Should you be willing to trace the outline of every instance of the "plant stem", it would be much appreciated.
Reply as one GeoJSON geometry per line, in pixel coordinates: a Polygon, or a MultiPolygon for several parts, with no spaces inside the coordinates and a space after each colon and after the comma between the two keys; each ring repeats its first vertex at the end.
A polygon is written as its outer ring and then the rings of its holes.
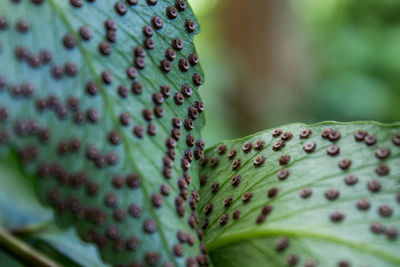
{"type": "Polygon", "coordinates": [[[1,228],[0,229],[0,246],[8,251],[20,260],[29,264],[29,266],[48,267],[62,267],[60,265],[26,244],[24,242],[13,236],[8,232],[1,228]]]}

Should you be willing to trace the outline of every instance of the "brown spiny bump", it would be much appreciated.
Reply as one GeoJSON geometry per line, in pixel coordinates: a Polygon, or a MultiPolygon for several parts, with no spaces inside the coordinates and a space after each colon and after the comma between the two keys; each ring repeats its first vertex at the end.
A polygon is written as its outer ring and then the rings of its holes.
{"type": "Polygon", "coordinates": [[[167,60],[172,61],[176,58],[177,54],[176,53],[173,49],[169,48],[168,47],[165,51],[165,58],[166,56],[167,60]]]}
{"type": "Polygon", "coordinates": [[[241,164],[241,160],[240,158],[235,160],[232,162],[232,169],[234,170],[238,170],[236,169],[240,168],[241,164]]]}
{"type": "Polygon", "coordinates": [[[288,238],[282,237],[280,237],[275,240],[275,249],[279,252],[283,251],[288,248],[289,244],[290,243],[288,238]]]}
{"type": "Polygon", "coordinates": [[[309,137],[312,133],[313,132],[309,129],[304,129],[300,132],[299,136],[301,139],[305,139],[309,137]]]}
{"type": "Polygon", "coordinates": [[[272,136],[275,137],[279,137],[282,133],[283,131],[280,129],[274,129],[272,133],[272,136]]]}
{"type": "Polygon", "coordinates": [[[79,33],[81,37],[84,41],[87,41],[91,39],[91,34],[92,36],[90,29],[88,27],[82,26],[79,29],[79,33]]]}
{"type": "Polygon", "coordinates": [[[160,106],[156,106],[154,109],[154,116],[155,114],[157,118],[162,118],[164,115],[164,109],[160,106]]]}
{"type": "Polygon", "coordinates": [[[191,53],[188,57],[189,63],[193,66],[197,65],[199,63],[199,59],[196,53],[191,53]]]}
{"type": "Polygon", "coordinates": [[[339,140],[341,137],[341,133],[337,130],[331,129],[328,136],[328,139],[333,142],[339,140]]]}
{"type": "Polygon", "coordinates": [[[192,76],[192,80],[193,82],[196,86],[200,86],[203,82],[203,80],[202,76],[198,73],[194,73],[192,76]]]}
{"type": "Polygon", "coordinates": [[[68,62],[66,64],[65,62],[64,68],[65,74],[70,77],[71,77],[75,76],[78,72],[78,68],[74,63],[68,62]]]}
{"type": "Polygon", "coordinates": [[[281,139],[285,141],[289,141],[293,138],[293,134],[290,132],[284,132],[283,134],[282,132],[281,139]]]}
{"type": "Polygon", "coordinates": [[[396,228],[390,227],[392,228],[388,228],[386,231],[386,237],[390,240],[392,241],[397,240],[398,236],[398,232],[396,228]]]}
{"type": "Polygon", "coordinates": [[[268,195],[267,193],[268,198],[274,198],[276,197],[278,193],[278,189],[275,187],[272,188],[268,190],[268,195]]]}
{"type": "Polygon", "coordinates": [[[350,263],[348,261],[342,260],[338,262],[337,266],[340,267],[350,267],[350,263]]]}
{"type": "Polygon", "coordinates": [[[196,25],[194,21],[190,19],[186,19],[185,22],[185,27],[188,32],[194,32],[196,29],[196,25]]]}
{"type": "Polygon", "coordinates": [[[138,71],[133,67],[131,66],[127,68],[126,73],[128,77],[129,78],[133,80],[136,79],[137,75],[138,77],[138,71]]]}
{"type": "Polygon", "coordinates": [[[227,148],[228,147],[224,144],[222,144],[218,146],[217,149],[218,154],[222,155],[223,154],[226,152],[227,148]]]}
{"type": "Polygon", "coordinates": [[[233,200],[232,197],[226,197],[223,202],[223,206],[226,208],[227,208],[231,205],[233,200]]]}
{"type": "Polygon", "coordinates": [[[378,208],[379,214],[383,217],[389,217],[391,216],[393,212],[393,208],[392,208],[388,205],[383,205],[378,208]]]}
{"type": "Polygon", "coordinates": [[[261,211],[261,215],[262,214],[266,216],[269,215],[272,211],[273,210],[273,206],[269,205],[265,205],[265,207],[264,205],[261,211]]]}
{"type": "Polygon", "coordinates": [[[366,131],[362,130],[357,130],[354,135],[355,141],[359,142],[363,141],[365,137],[366,137],[368,133],[366,131]]]}
{"type": "Polygon", "coordinates": [[[375,222],[371,224],[370,229],[374,234],[381,234],[385,232],[385,227],[382,223],[376,222],[375,222]]]}
{"type": "Polygon", "coordinates": [[[290,155],[282,155],[279,160],[279,164],[281,165],[285,165],[288,164],[291,158],[290,155]]]}
{"type": "Polygon", "coordinates": [[[366,135],[364,139],[364,143],[369,146],[371,146],[375,144],[376,144],[377,140],[377,139],[376,135],[372,134],[367,134],[369,135],[366,135]]]}
{"type": "Polygon", "coordinates": [[[196,146],[202,149],[203,151],[205,148],[205,142],[203,140],[199,139],[197,140],[196,141],[196,146]]]}
{"type": "Polygon", "coordinates": [[[391,152],[390,149],[386,148],[378,148],[375,153],[375,156],[379,159],[385,159],[390,156],[391,152]]]}
{"type": "Polygon", "coordinates": [[[339,154],[340,152],[340,148],[338,146],[334,145],[329,145],[331,146],[328,146],[327,150],[327,154],[331,156],[335,156],[339,154]]]}
{"type": "Polygon", "coordinates": [[[73,49],[76,45],[76,41],[74,37],[72,35],[68,34],[64,36],[62,42],[63,40],[63,43],[65,47],[65,48],[69,49],[73,49]]]}
{"type": "Polygon", "coordinates": [[[187,233],[187,243],[191,246],[193,246],[195,241],[194,235],[187,233]]]}
{"type": "Polygon", "coordinates": [[[339,222],[343,220],[344,218],[344,214],[342,212],[338,211],[335,211],[331,213],[330,216],[331,221],[335,222],[339,222]]]}
{"type": "Polygon", "coordinates": [[[211,185],[211,189],[212,193],[216,193],[217,192],[219,187],[219,183],[217,182],[213,182],[211,185]]]}
{"type": "Polygon", "coordinates": [[[256,220],[256,224],[262,224],[266,219],[267,218],[266,215],[265,215],[261,213],[262,214],[259,214],[256,220]]]}
{"type": "Polygon", "coordinates": [[[199,114],[197,108],[193,106],[190,106],[188,109],[188,115],[192,120],[196,120],[199,114]]]}
{"type": "Polygon", "coordinates": [[[235,175],[231,180],[231,185],[234,186],[238,186],[241,180],[241,176],[239,175],[235,175]]]}
{"type": "Polygon", "coordinates": [[[185,58],[181,58],[179,61],[179,67],[182,72],[187,72],[189,70],[190,66],[189,61],[185,58]]]}
{"type": "Polygon", "coordinates": [[[113,80],[113,76],[112,76],[111,72],[107,71],[103,71],[101,74],[102,79],[105,84],[111,84],[113,80]]]}
{"type": "Polygon", "coordinates": [[[135,66],[140,69],[144,69],[146,65],[146,61],[145,58],[146,57],[136,56],[134,60],[135,66]]]}
{"type": "Polygon", "coordinates": [[[169,19],[174,19],[178,16],[178,12],[176,8],[172,6],[168,6],[166,9],[166,14],[169,19]]]}
{"type": "Polygon", "coordinates": [[[375,172],[380,176],[385,176],[389,174],[390,170],[388,166],[384,164],[383,164],[376,166],[375,172]]]}
{"type": "Polygon", "coordinates": [[[338,198],[340,194],[338,190],[334,188],[331,188],[325,191],[325,197],[329,200],[334,200],[338,198]]]}
{"type": "Polygon", "coordinates": [[[205,110],[205,106],[203,102],[199,100],[195,100],[194,105],[197,109],[199,113],[201,113],[205,110]]]}
{"type": "Polygon", "coordinates": [[[251,150],[253,146],[251,142],[245,142],[247,143],[243,144],[242,149],[243,152],[248,153],[250,150],[251,152],[251,150]]]}
{"type": "Polygon", "coordinates": [[[173,49],[179,51],[183,49],[184,45],[183,41],[181,39],[177,38],[176,38],[172,40],[172,44],[171,44],[173,49]]]}
{"type": "MultiPolygon", "coordinates": [[[[152,251],[147,251],[145,255],[145,260],[148,265],[152,266],[156,266],[158,264],[160,256],[158,252],[152,251]]],[[[151,0],[147,0],[149,1],[151,0]]]]}
{"type": "Polygon", "coordinates": [[[29,22],[23,19],[20,19],[16,21],[16,30],[21,33],[27,33],[29,31],[30,27],[29,23],[27,23],[29,22]]]}
{"type": "Polygon", "coordinates": [[[89,95],[93,96],[97,95],[99,91],[98,87],[94,81],[89,81],[86,85],[86,91],[89,95]]]}
{"type": "Polygon", "coordinates": [[[356,205],[359,210],[368,210],[370,208],[371,204],[369,200],[365,199],[362,199],[358,201],[356,205]]]}
{"type": "Polygon", "coordinates": [[[175,7],[180,11],[185,11],[187,6],[186,1],[184,0],[176,0],[175,3],[175,7]]]}
{"type": "Polygon", "coordinates": [[[352,162],[350,159],[344,159],[342,160],[338,163],[338,165],[339,167],[344,170],[349,168],[351,166],[352,162]]]}
{"type": "Polygon", "coordinates": [[[210,166],[212,167],[216,167],[218,165],[219,161],[219,159],[215,157],[212,157],[210,160],[210,166]]]}
{"type": "Polygon", "coordinates": [[[229,219],[229,215],[228,214],[224,214],[220,216],[219,220],[219,224],[222,226],[226,225],[229,219]]]}
{"type": "Polygon", "coordinates": [[[183,84],[181,87],[181,92],[185,98],[187,98],[191,97],[193,91],[191,87],[187,84],[183,84]]]}
{"type": "Polygon", "coordinates": [[[120,85],[118,88],[118,94],[121,98],[125,98],[127,97],[129,93],[129,89],[124,85],[120,85]]]}
{"type": "Polygon", "coordinates": [[[367,184],[368,189],[372,192],[379,192],[381,188],[381,184],[378,180],[374,179],[372,180],[370,180],[367,184]]]}
{"type": "Polygon", "coordinates": [[[263,140],[257,140],[254,146],[254,150],[258,151],[262,150],[265,146],[265,141],[263,140]]]}
{"type": "Polygon", "coordinates": [[[263,165],[266,159],[264,156],[257,156],[253,161],[253,163],[255,167],[259,167],[263,165]]]}
{"type": "Polygon", "coordinates": [[[133,94],[138,95],[142,94],[143,88],[142,84],[139,82],[133,82],[131,85],[131,89],[133,94]]]}
{"type": "Polygon", "coordinates": [[[303,150],[307,153],[311,153],[315,150],[316,146],[316,143],[311,141],[307,142],[303,147],[303,150]]]}
{"type": "Polygon", "coordinates": [[[0,16],[0,31],[6,30],[8,27],[8,21],[4,16],[0,16]]]}
{"type": "Polygon", "coordinates": [[[278,151],[284,148],[286,144],[287,143],[283,140],[278,140],[274,142],[273,147],[272,147],[274,151],[278,151]]]}
{"type": "Polygon", "coordinates": [[[237,154],[237,150],[233,149],[228,152],[228,157],[229,159],[233,159],[236,155],[237,154]]]}
{"type": "Polygon", "coordinates": [[[329,137],[329,135],[332,129],[328,128],[324,128],[321,133],[321,137],[325,139],[328,139],[329,137]]]}
{"type": "Polygon", "coordinates": [[[277,175],[277,178],[280,180],[285,180],[290,174],[289,170],[287,169],[283,169],[279,171],[277,175]]]}
{"type": "Polygon", "coordinates": [[[182,93],[180,92],[176,92],[178,93],[175,93],[174,97],[174,101],[176,105],[182,105],[184,102],[184,97],[182,93]]]}
{"type": "Polygon", "coordinates": [[[200,186],[204,186],[207,182],[207,176],[205,175],[201,175],[199,179],[200,181],[200,186]]]}
{"type": "Polygon", "coordinates": [[[149,49],[153,49],[155,45],[154,40],[150,38],[146,38],[143,42],[145,48],[151,50],[149,49]]]}
{"type": "Polygon", "coordinates": [[[309,188],[303,188],[300,192],[300,197],[304,199],[305,199],[311,196],[312,194],[312,190],[309,188]]]}
{"type": "Polygon", "coordinates": [[[398,134],[394,134],[392,138],[392,141],[394,145],[399,146],[400,146],[400,133],[396,133],[398,134]]]}
{"type": "Polygon", "coordinates": [[[358,181],[358,177],[356,175],[352,174],[348,175],[344,178],[345,183],[348,185],[353,185],[357,183],[358,181]]]}
{"type": "Polygon", "coordinates": [[[295,254],[289,254],[286,259],[287,265],[290,266],[296,266],[300,260],[298,256],[295,254]]]}
{"type": "Polygon", "coordinates": [[[125,182],[125,178],[123,176],[119,175],[114,175],[112,179],[112,185],[117,189],[121,189],[123,186],[125,182]]]}
{"type": "Polygon", "coordinates": [[[101,42],[98,47],[99,50],[101,54],[105,55],[106,56],[111,54],[111,47],[109,43],[107,42],[101,42]]]}
{"type": "Polygon", "coordinates": [[[251,192],[246,192],[242,195],[242,199],[243,203],[247,203],[250,202],[253,197],[253,193],[251,192]]]}

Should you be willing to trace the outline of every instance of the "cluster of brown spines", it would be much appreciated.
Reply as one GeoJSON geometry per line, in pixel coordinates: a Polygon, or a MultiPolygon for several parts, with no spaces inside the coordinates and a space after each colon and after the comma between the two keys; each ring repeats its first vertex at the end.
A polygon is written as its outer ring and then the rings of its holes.
{"type": "MultiPolygon", "coordinates": [[[[86,225],[83,235],[86,240],[95,244],[102,250],[111,249],[115,252],[138,252],[143,245],[140,237],[155,234],[161,226],[156,219],[144,214],[147,206],[157,210],[162,208],[165,201],[174,203],[177,216],[193,230],[177,230],[176,239],[169,253],[188,266],[208,265],[207,250],[200,244],[200,251],[195,257],[184,251],[184,245],[199,247],[202,236],[195,211],[200,195],[190,186],[193,182],[189,172],[193,160],[203,160],[204,141],[197,138],[198,130],[194,131],[196,121],[204,110],[203,102],[193,99],[196,95],[193,90],[203,83],[202,76],[197,71],[189,75],[176,93],[169,85],[162,84],[155,88],[147,88],[141,75],[146,70],[147,64],[153,64],[152,50],[159,49],[161,44],[155,43],[153,37],[164,28],[166,23],[173,23],[179,15],[186,16],[187,4],[184,0],[177,0],[165,9],[163,14],[153,14],[141,28],[142,35],[136,38],[144,42],[133,47],[131,64],[124,69],[124,82],[115,85],[121,78],[115,69],[103,69],[80,88],[68,88],[68,93],[62,94],[47,92],[25,81],[11,85],[0,72],[0,94],[8,94],[12,99],[30,99],[38,115],[34,114],[27,118],[13,116],[13,110],[0,102],[0,144],[13,144],[33,136],[35,140],[18,148],[18,154],[23,162],[30,162],[39,165],[37,172],[41,182],[51,186],[46,192],[46,199],[56,210],[60,216],[72,217],[86,225]],[[110,176],[106,191],[90,170],[71,171],[61,162],[68,156],[80,157],[96,169],[119,167],[121,157],[119,147],[126,143],[126,129],[139,141],[164,133],[156,128],[160,124],[157,119],[165,121],[161,127],[170,132],[165,140],[164,156],[160,168],[160,176],[166,179],[143,200],[149,204],[139,202],[123,203],[119,198],[121,190],[128,190],[137,195],[147,178],[134,171],[124,174],[115,169],[105,169],[114,174],[110,176]],[[139,117],[143,118],[143,125],[134,120],[135,116],[128,111],[117,114],[112,129],[98,129],[106,132],[102,147],[94,145],[96,140],[86,139],[81,132],[85,127],[102,125],[108,111],[85,105],[91,101],[108,94],[115,93],[122,102],[129,97],[143,95],[145,90],[155,91],[146,102],[148,107],[141,110],[139,117]],[[57,125],[46,125],[41,118],[51,116],[53,112],[61,123],[70,121],[77,126],[76,136],[67,136],[59,139],[60,134],[57,125]],[[167,102],[175,109],[185,108],[186,117],[167,119],[162,105],[167,102]],[[141,232],[138,228],[131,236],[126,234],[123,225],[128,220],[142,221],[141,232]],[[58,157],[50,159],[40,153],[43,145],[58,157]],[[73,193],[82,191],[85,196],[84,200],[73,193]],[[176,150],[181,142],[185,151],[176,150]],[[179,168],[174,167],[175,161],[179,161],[179,168]],[[174,179],[181,171],[183,176],[174,179]],[[113,93],[111,86],[118,87],[113,93]],[[85,98],[78,90],[84,91],[85,98]]],[[[99,42],[91,25],[80,25],[57,40],[64,51],[85,50],[88,44],[96,42],[97,55],[106,61],[111,58],[114,48],[118,43],[118,25],[136,8],[148,6],[151,10],[158,5],[158,0],[127,0],[109,2],[118,18],[102,20],[104,34],[99,42]]],[[[50,78],[56,81],[80,77],[79,64],[68,61],[62,64],[56,64],[56,51],[49,48],[41,50],[37,53],[31,52],[26,43],[14,48],[14,56],[20,64],[26,64],[32,69],[39,70],[45,67],[50,78]]],[[[179,72],[186,73],[192,68],[198,69],[199,58],[194,51],[183,57],[184,46],[192,47],[182,36],[173,36],[165,50],[164,57],[158,60],[161,73],[168,78],[175,63],[179,72]]],[[[35,24],[23,19],[17,20],[14,27],[5,14],[0,14],[0,34],[15,29],[18,34],[27,35],[35,31],[35,24]]],[[[173,262],[162,262],[164,251],[146,251],[141,259],[128,266],[156,265],[175,266],[173,262]]],[[[175,23],[175,27],[191,35],[196,29],[196,23],[188,17],[181,26],[175,23]]],[[[96,0],[68,0],[74,12],[93,4],[96,0]]],[[[30,0],[37,6],[51,5],[45,0],[30,0]]],[[[7,0],[16,5],[24,2],[7,0]]],[[[137,255],[138,260],[143,255],[137,255]]]]}
{"type": "MultiPolygon", "coordinates": [[[[253,167],[257,169],[268,163],[267,157],[258,153],[266,148],[266,142],[260,139],[255,142],[244,141],[240,152],[234,148],[229,149],[226,144],[218,145],[211,153],[217,155],[210,158],[209,165],[211,169],[217,167],[223,156],[230,160],[233,174],[228,180],[221,185],[216,181],[210,181],[206,175],[201,175],[200,182],[203,187],[209,187],[212,194],[210,200],[219,192],[224,193],[223,186],[227,187],[240,188],[241,181],[246,178],[239,172],[242,165],[250,162],[245,155],[254,150],[251,156],[253,167]]],[[[359,143],[363,142],[368,147],[376,147],[373,155],[379,162],[371,176],[386,177],[390,172],[390,168],[383,162],[391,157],[391,149],[384,147],[377,147],[378,142],[376,135],[359,129],[354,134],[353,142],[359,143]]],[[[228,210],[235,201],[242,201],[243,210],[254,196],[252,192],[246,192],[236,198],[232,195],[228,195],[223,198],[223,203],[214,203],[210,201],[204,205],[203,210],[205,217],[202,223],[203,229],[207,229],[211,223],[207,217],[212,213],[216,205],[222,205],[224,210],[228,210]]],[[[324,128],[321,132],[321,141],[325,139],[332,143],[326,147],[326,156],[331,157],[338,157],[340,153],[340,147],[336,142],[342,138],[340,131],[332,128],[324,128]]],[[[271,199],[275,198],[279,192],[277,187],[266,188],[265,202],[255,220],[256,226],[265,222],[274,209],[271,199]]],[[[285,132],[281,129],[274,129],[272,133],[271,149],[275,152],[282,151],[289,141],[296,137],[290,132],[285,132]]],[[[398,230],[395,225],[387,226],[382,222],[373,221],[370,227],[370,231],[375,234],[385,234],[388,241],[398,240],[398,230]]],[[[351,173],[352,159],[344,158],[336,163],[338,168],[346,173],[342,182],[347,186],[354,186],[358,181],[358,177],[351,173]]],[[[301,140],[303,153],[311,154],[317,151],[317,144],[313,141],[307,141],[313,134],[312,129],[302,129],[297,136],[301,140]]],[[[281,166],[276,176],[281,182],[289,178],[290,172],[289,168],[292,157],[281,152],[277,166],[281,166]]],[[[372,178],[365,183],[366,195],[379,193],[381,186],[380,178],[372,178]]],[[[376,207],[376,211],[383,220],[394,215],[394,207],[389,204],[384,204],[376,207]]],[[[228,224],[230,216],[234,220],[238,220],[241,214],[240,209],[234,209],[231,214],[225,213],[219,216],[219,223],[222,227],[228,224]]],[[[324,192],[324,196],[329,202],[339,199],[340,193],[339,188],[327,188],[324,192]]],[[[344,211],[333,210],[327,219],[336,225],[345,219],[344,211]]],[[[275,242],[275,248],[278,253],[287,249],[290,243],[287,237],[278,237],[275,242]]],[[[362,213],[371,208],[372,204],[368,198],[362,198],[353,204],[362,213]]],[[[312,195],[312,188],[306,187],[299,191],[300,199],[309,199],[312,195]]],[[[296,266],[300,260],[299,255],[291,254],[287,257],[287,265],[296,266]]],[[[392,144],[396,147],[400,146],[400,132],[392,136],[392,144]]],[[[312,260],[306,260],[306,266],[317,266],[316,262],[312,260]]],[[[350,266],[348,261],[339,261],[337,266],[350,266]]],[[[400,191],[395,196],[395,202],[400,204],[400,191]]],[[[247,179],[252,179],[251,174],[247,179]]]]}

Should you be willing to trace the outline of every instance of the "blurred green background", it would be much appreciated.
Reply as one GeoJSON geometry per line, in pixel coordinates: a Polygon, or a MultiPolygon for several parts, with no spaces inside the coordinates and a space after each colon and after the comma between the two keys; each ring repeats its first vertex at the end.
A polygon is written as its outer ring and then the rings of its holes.
{"type": "Polygon", "coordinates": [[[196,45],[205,74],[205,83],[200,90],[207,109],[207,123],[203,136],[209,146],[221,140],[240,137],[265,129],[292,122],[302,122],[311,123],[324,120],[350,121],[355,120],[376,120],[384,122],[400,121],[400,0],[337,0],[333,1],[315,0],[189,0],[200,22],[202,31],[195,39],[196,45]]]}

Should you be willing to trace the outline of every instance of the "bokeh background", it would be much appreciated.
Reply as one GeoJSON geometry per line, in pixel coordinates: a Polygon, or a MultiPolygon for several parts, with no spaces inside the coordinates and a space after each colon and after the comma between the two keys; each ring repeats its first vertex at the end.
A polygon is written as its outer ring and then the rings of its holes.
{"type": "Polygon", "coordinates": [[[236,138],[269,128],[292,122],[302,122],[311,123],[324,120],[350,121],[355,120],[376,120],[384,122],[400,121],[400,0],[338,0],[332,1],[314,0],[188,0],[200,22],[202,31],[195,39],[197,49],[205,75],[205,83],[200,90],[207,109],[207,123],[203,136],[209,146],[221,140],[236,138]]]}

